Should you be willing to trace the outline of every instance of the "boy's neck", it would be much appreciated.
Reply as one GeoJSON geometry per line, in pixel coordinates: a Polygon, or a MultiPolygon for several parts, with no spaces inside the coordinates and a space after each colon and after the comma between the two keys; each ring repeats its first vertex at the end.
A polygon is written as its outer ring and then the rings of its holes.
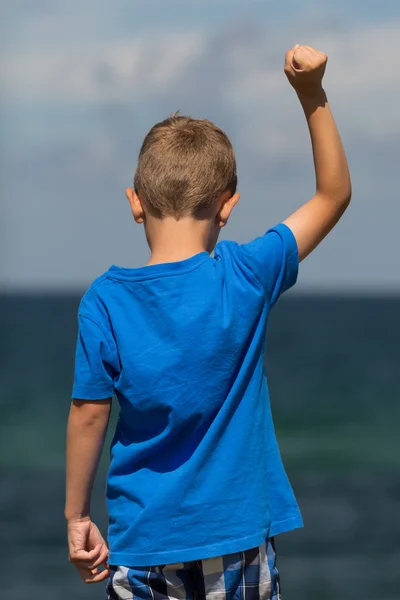
{"type": "Polygon", "coordinates": [[[190,258],[202,252],[211,252],[213,245],[212,241],[213,235],[213,223],[207,220],[198,220],[191,218],[186,218],[179,221],[169,217],[162,220],[153,218],[147,219],[146,226],[146,234],[151,250],[151,255],[148,265],[182,261],[190,258]]]}

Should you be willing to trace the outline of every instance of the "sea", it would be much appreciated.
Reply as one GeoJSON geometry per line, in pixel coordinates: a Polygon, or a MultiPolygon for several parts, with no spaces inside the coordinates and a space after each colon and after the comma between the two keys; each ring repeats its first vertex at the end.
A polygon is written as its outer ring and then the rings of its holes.
{"type": "MultiPolygon", "coordinates": [[[[281,300],[271,315],[267,346],[267,370],[276,430],[285,466],[299,502],[305,523],[304,529],[277,536],[276,543],[284,600],[400,600],[400,297],[312,295],[308,296],[290,294],[281,300]]],[[[1,387],[0,446],[0,541],[3,582],[0,587],[0,598],[6,600],[92,600],[104,598],[104,584],[88,586],[83,583],[67,560],[66,528],[63,516],[64,490],[65,432],[71,393],[79,294],[5,295],[0,296],[1,338],[0,383],[1,387]]],[[[92,517],[106,533],[104,490],[108,454],[105,450],[93,495],[92,517]]],[[[117,415],[117,406],[114,402],[112,425],[117,415]]]]}

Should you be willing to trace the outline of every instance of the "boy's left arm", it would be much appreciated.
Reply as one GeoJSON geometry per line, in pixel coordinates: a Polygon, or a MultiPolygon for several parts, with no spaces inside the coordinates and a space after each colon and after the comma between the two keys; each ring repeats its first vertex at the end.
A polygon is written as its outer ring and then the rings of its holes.
{"type": "Polygon", "coordinates": [[[85,583],[95,583],[105,580],[109,574],[107,562],[108,554],[107,545],[96,525],[91,521],[90,512],[90,498],[95,477],[105,440],[111,409],[111,398],[99,401],[87,401],[73,400],[69,416],[67,434],[66,497],[65,516],[68,526],[69,560],[77,569],[85,583]],[[105,566],[104,570],[98,569],[101,565],[105,566]]]}
{"type": "Polygon", "coordinates": [[[305,114],[311,138],[316,178],[316,192],[313,198],[301,207],[284,222],[292,231],[296,239],[300,262],[312,252],[337,223],[349,205],[351,194],[351,181],[345,151],[322,85],[322,81],[327,63],[327,56],[307,46],[303,47],[297,46],[286,54],[285,72],[290,82],[296,91],[305,114]]]}

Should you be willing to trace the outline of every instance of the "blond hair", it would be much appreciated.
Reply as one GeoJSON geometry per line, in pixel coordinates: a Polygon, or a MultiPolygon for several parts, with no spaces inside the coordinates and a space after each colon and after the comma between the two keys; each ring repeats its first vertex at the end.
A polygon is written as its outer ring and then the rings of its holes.
{"type": "Polygon", "coordinates": [[[171,216],[178,219],[188,216],[198,217],[225,192],[229,191],[232,195],[236,192],[237,182],[236,157],[231,142],[223,131],[208,120],[181,116],[177,113],[167,119],[155,125],[146,136],[140,151],[134,182],[134,188],[144,205],[153,216],[160,218],[171,216]]]}

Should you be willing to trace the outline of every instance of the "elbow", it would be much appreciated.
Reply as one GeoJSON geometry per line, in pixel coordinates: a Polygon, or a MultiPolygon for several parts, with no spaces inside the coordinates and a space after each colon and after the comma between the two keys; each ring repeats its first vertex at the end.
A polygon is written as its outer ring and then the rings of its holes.
{"type": "Polygon", "coordinates": [[[345,188],[343,192],[342,200],[343,204],[345,207],[346,208],[349,206],[352,198],[352,185],[350,181],[349,181],[348,185],[345,188]]]}
{"type": "Polygon", "coordinates": [[[82,429],[90,429],[100,427],[109,419],[111,408],[111,401],[96,401],[96,402],[80,401],[74,400],[71,407],[70,416],[70,423],[82,429]]]}
{"type": "Polygon", "coordinates": [[[352,184],[351,179],[349,174],[344,178],[336,191],[337,195],[337,201],[343,206],[344,210],[348,207],[351,201],[352,195],[352,184]]]}
{"type": "Polygon", "coordinates": [[[332,188],[323,192],[321,191],[317,191],[317,195],[323,198],[327,201],[336,206],[337,206],[340,212],[344,212],[350,204],[352,196],[352,187],[350,182],[347,184],[343,185],[332,188]]]}
{"type": "Polygon", "coordinates": [[[341,194],[336,200],[336,202],[340,208],[342,213],[344,213],[350,205],[352,194],[351,190],[350,190],[345,193],[341,194]]]}

